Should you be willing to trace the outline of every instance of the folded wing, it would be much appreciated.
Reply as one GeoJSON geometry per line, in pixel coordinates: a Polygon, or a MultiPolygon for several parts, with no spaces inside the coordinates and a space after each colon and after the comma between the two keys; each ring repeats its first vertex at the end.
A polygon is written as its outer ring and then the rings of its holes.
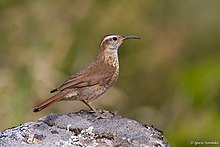
{"type": "Polygon", "coordinates": [[[84,68],[78,73],[72,76],[71,77],[71,78],[64,82],[62,85],[55,89],[50,92],[54,92],[58,90],[61,91],[68,89],[85,87],[89,86],[98,85],[96,84],[104,85],[110,82],[111,79],[115,72],[115,67],[102,63],[104,64],[99,64],[95,66],[93,65],[89,65],[84,68]]]}

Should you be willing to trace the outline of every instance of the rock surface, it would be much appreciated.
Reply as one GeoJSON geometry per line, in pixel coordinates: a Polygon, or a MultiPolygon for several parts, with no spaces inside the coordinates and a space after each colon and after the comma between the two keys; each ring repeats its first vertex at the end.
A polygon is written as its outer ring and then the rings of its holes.
{"type": "Polygon", "coordinates": [[[86,111],[81,111],[76,113],[62,114],[51,114],[45,117],[41,118],[35,122],[28,122],[17,127],[11,128],[4,131],[0,133],[0,147],[22,146],[32,146],[30,147],[42,146],[46,147],[57,146],[69,147],[76,146],[137,146],[162,147],[171,147],[168,143],[163,140],[163,133],[155,128],[151,127],[141,124],[136,121],[119,116],[107,111],[106,111],[101,114],[112,118],[100,119],[95,119],[94,113],[86,111]]]}

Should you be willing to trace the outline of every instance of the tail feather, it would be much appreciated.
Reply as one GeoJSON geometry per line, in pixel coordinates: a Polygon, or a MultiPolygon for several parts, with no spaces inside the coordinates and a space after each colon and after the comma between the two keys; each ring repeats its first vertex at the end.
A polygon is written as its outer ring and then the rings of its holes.
{"type": "Polygon", "coordinates": [[[52,93],[58,91],[58,88],[54,89],[49,92],[52,93]]]}
{"type": "Polygon", "coordinates": [[[63,98],[66,94],[66,92],[63,92],[59,93],[51,97],[44,101],[33,107],[33,112],[38,112],[44,109],[55,102],[57,102],[63,99],[63,98]]]}

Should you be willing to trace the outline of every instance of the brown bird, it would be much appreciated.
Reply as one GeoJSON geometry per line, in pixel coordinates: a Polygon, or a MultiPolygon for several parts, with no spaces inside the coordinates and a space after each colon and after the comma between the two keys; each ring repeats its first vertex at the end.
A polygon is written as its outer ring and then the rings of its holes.
{"type": "Polygon", "coordinates": [[[58,91],[58,93],[37,105],[33,107],[33,112],[38,112],[42,110],[55,102],[63,100],[78,100],[83,102],[95,112],[97,116],[103,118],[99,112],[91,105],[91,102],[97,98],[101,95],[117,81],[119,74],[118,49],[123,42],[128,39],[141,39],[136,36],[126,36],[115,34],[111,34],[103,37],[99,48],[98,53],[94,61],[87,65],[83,68],[77,73],[73,75],[66,81],[62,85],[57,88],[52,90],[51,93],[58,91]]]}

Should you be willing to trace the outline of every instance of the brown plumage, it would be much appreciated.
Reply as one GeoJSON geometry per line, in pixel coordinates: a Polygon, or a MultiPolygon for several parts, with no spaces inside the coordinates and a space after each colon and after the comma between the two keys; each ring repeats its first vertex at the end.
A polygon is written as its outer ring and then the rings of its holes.
{"type": "Polygon", "coordinates": [[[133,36],[124,36],[116,34],[105,35],[102,40],[99,49],[96,59],[81,70],[77,73],[73,75],[66,81],[62,85],[55,89],[51,90],[51,93],[58,91],[58,93],[50,98],[33,107],[33,111],[36,112],[40,111],[47,107],[53,103],[63,100],[78,100],[84,102],[88,106],[96,113],[97,117],[103,117],[99,113],[91,104],[92,101],[101,95],[110,87],[116,82],[119,74],[118,50],[118,49],[124,40],[133,38],[134,39],[139,39],[139,37],[133,36]]]}

